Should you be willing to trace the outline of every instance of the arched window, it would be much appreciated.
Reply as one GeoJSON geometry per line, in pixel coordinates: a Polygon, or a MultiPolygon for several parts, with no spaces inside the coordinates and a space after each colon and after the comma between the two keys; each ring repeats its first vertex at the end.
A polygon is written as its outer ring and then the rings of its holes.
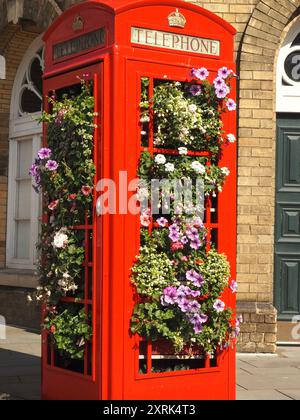
{"type": "Polygon", "coordinates": [[[31,179],[28,173],[31,165],[41,145],[42,127],[37,120],[42,110],[42,76],[44,64],[44,50],[42,41],[40,36],[32,44],[27,51],[19,67],[15,80],[12,95],[10,119],[9,158],[9,177],[7,235],[7,266],[11,268],[34,269],[36,257],[35,244],[38,236],[40,199],[32,187],[31,179]]]}
{"type": "Polygon", "coordinates": [[[278,56],[277,75],[277,84],[276,111],[278,112],[291,113],[300,112],[300,19],[298,17],[292,25],[288,32],[282,45],[278,56]]]}

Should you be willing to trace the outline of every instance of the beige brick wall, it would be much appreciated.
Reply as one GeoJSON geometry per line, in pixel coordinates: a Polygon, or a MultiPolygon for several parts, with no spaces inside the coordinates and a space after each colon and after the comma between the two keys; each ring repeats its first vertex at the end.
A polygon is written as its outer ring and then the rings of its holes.
{"type": "Polygon", "coordinates": [[[276,58],[284,30],[289,21],[300,5],[300,0],[213,0],[209,1],[205,0],[193,2],[216,13],[233,25],[237,29],[236,46],[238,65],[240,71],[239,94],[238,199],[238,233],[237,278],[239,282],[238,300],[242,301],[263,302],[273,302],[273,269],[274,235],[275,173],[276,120],[275,107],[275,80],[276,58]]]}

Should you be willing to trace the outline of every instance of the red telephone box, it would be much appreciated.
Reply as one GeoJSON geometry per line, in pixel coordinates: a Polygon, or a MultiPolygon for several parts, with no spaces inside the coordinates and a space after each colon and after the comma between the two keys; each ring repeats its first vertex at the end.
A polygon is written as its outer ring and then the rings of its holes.
{"type": "MultiPolygon", "coordinates": [[[[148,78],[150,95],[156,80],[185,81],[191,69],[205,66],[214,75],[222,65],[234,70],[233,47],[234,28],[212,13],[192,4],[175,0],[97,0],[84,2],[69,9],[56,20],[44,36],[46,48],[45,58],[44,91],[45,97],[77,84],[82,75],[93,81],[97,127],[95,131],[95,149],[96,181],[105,178],[114,180],[119,185],[119,171],[127,171],[129,179],[135,179],[141,151],[147,150],[151,153],[159,153],[159,149],[154,147],[151,133],[148,146],[141,144],[140,125],[141,78],[148,78]]],[[[69,302],[81,304],[92,314],[93,334],[91,343],[86,350],[84,360],[80,368],[64,367],[47,339],[47,333],[43,332],[43,361],[42,392],[45,399],[235,399],[235,350],[231,348],[225,350],[214,359],[206,359],[193,369],[153,374],[152,364],[156,357],[153,343],[147,342],[140,346],[141,338],[128,332],[133,306],[133,293],[130,281],[130,271],[140,244],[140,216],[123,214],[119,210],[118,214],[109,214],[94,218],[78,228],[84,231],[86,238],[92,237],[92,241],[88,241],[84,266],[85,274],[85,296],[79,301],[74,298],[66,298],[69,302]],[[139,360],[147,358],[146,371],[141,373],[139,369],[139,360]]],[[[220,165],[229,167],[231,175],[218,199],[217,217],[212,218],[210,206],[206,208],[206,226],[214,231],[217,237],[218,251],[226,253],[231,265],[231,278],[235,277],[236,241],[236,149],[234,143],[224,149],[220,165]]],[[[226,113],[224,123],[227,132],[236,133],[236,123],[234,113],[226,113]]],[[[228,304],[234,309],[235,303],[233,295],[228,292],[225,298],[228,304]]]]}

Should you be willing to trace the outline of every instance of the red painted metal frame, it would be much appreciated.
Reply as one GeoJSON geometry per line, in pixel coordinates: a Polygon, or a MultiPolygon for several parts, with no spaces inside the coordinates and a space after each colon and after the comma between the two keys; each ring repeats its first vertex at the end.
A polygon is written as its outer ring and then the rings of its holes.
{"type": "MultiPolygon", "coordinates": [[[[99,127],[95,132],[99,143],[95,157],[98,169],[98,177],[111,178],[119,187],[119,171],[127,171],[129,180],[135,178],[141,149],[139,130],[140,76],[184,81],[191,67],[206,66],[213,74],[220,66],[227,66],[234,69],[233,54],[233,44],[234,28],[212,13],[190,3],[168,0],[103,0],[84,2],[69,9],[56,20],[44,37],[46,43],[45,92],[52,86],[69,84],[80,71],[86,73],[86,67],[102,62],[90,73],[99,75],[98,102],[102,104],[99,127]],[[132,25],[147,28],[214,39],[218,39],[222,45],[220,57],[208,57],[195,54],[134,45],[130,44],[130,29],[132,25]],[[87,51],[53,63],[52,49],[53,45],[102,27],[106,29],[106,47],[87,51]],[[169,27],[167,17],[177,7],[186,16],[187,22],[185,29],[169,27]],[[74,32],[71,25],[78,14],[84,19],[84,32],[74,32]]],[[[138,375],[138,338],[129,335],[129,323],[134,303],[133,290],[130,284],[130,269],[138,251],[140,226],[138,216],[117,214],[103,216],[96,221],[98,230],[95,236],[94,255],[97,265],[95,276],[93,303],[94,333],[98,344],[94,353],[94,373],[92,378],[47,366],[44,347],[43,378],[43,398],[101,399],[235,399],[235,350],[230,349],[220,355],[217,368],[210,367],[207,359],[205,368],[193,371],[138,375]]],[[[218,228],[218,243],[219,251],[226,253],[231,263],[231,276],[235,279],[236,239],[236,145],[232,144],[225,148],[220,165],[228,167],[231,172],[223,191],[219,196],[219,223],[211,223],[211,228],[218,228]]],[[[227,132],[236,133],[235,112],[225,114],[224,123],[227,132]]],[[[230,306],[235,307],[234,296],[226,292],[224,298],[230,306]]],[[[151,147],[152,154],[159,151],[151,147]]],[[[235,97],[235,85],[231,96],[235,97]]],[[[150,356],[151,345],[147,345],[150,356]]],[[[149,358],[148,373],[151,363],[149,358]]]]}

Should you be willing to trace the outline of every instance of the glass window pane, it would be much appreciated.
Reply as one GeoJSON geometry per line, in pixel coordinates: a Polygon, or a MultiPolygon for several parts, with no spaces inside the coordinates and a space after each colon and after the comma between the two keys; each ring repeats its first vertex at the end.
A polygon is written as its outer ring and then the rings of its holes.
{"type": "Polygon", "coordinates": [[[32,163],[32,139],[28,140],[18,141],[18,166],[17,177],[20,178],[27,178],[29,177],[28,173],[32,163]]]}
{"type": "Polygon", "coordinates": [[[21,99],[21,111],[24,113],[29,113],[41,112],[42,106],[42,102],[40,98],[32,91],[26,88],[23,91],[21,99]]]}
{"type": "Polygon", "coordinates": [[[43,72],[41,66],[40,60],[37,58],[35,58],[32,63],[31,65],[30,74],[31,80],[39,93],[42,93],[42,76],[43,72]]]}
{"type": "Polygon", "coordinates": [[[29,255],[31,243],[30,232],[30,221],[20,221],[16,222],[16,239],[15,258],[20,259],[29,259],[29,255]]]}
{"type": "Polygon", "coordinates": [[[31,217],[31,183],[30,179],[25,181],[18,181],[17,184],[17,200],[16,217],[19,219],[30,219],[31,217]]]}

